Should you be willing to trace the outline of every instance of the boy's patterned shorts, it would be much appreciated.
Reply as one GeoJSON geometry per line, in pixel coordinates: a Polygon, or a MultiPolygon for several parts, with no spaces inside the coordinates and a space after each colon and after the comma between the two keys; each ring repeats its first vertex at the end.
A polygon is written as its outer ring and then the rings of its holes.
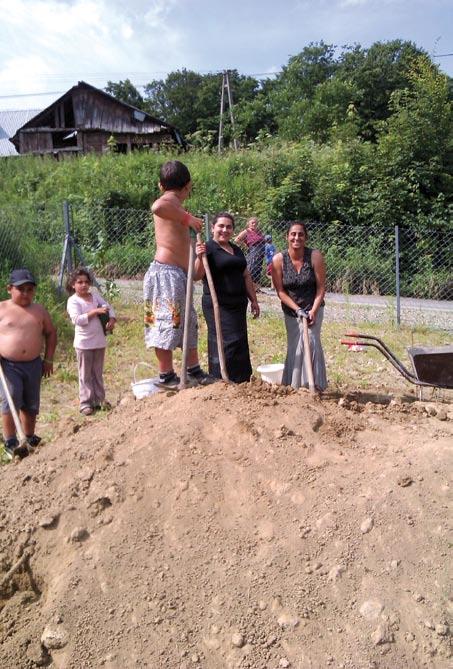
{"type": "MultiPolygon", "coordinates": [[[[185,307],[187,276],[182,268],[153,261],[145,275],[143,287],[144,306],[145,343],[147,348],[154,347],[172,351],[178,347],[182,347],[185,307]]],[[[189,328],[188,347],[197,348],[198,332],[197,316],[192,303],[189,328]]]]}

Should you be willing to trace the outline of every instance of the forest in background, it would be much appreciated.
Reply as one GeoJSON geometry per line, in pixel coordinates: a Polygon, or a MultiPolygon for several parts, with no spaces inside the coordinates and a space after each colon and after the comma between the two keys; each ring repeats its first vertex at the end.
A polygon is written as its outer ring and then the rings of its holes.
{"type": "MultiPolygon", "coordinates": [[[[227,210],[244,217],[256,213],[266,225],[297,218],[321,223],[328,232],[328,246],[342,259],[347,252],[357,266],[363,264],[364,248],[370,253],[363,271],[378,272],[396,225],[411,231],[412,250],[402,262],[414,295],[443,296],[452,282],[453,144],[452,83],[421,49],[409,42],[393,41],[363,49],[357,46],[340,50],[323,43],[309,45],[287,63],[273,80],[261,81],[232,72],[231,78],[240,151],[227,150],[218,156],[216,147],[221,77],[184,71],[169,74],[165,80],[150,83],[142,97],[129,81],[109,84],[109,92],[176,125],[185,134],[190,149],[179,157],[189,165],[195,186],[188,208],[198,214],[227,210]]],[[[61,204],[66,199],[78,210],[78,234],[93,257],[108,255],[117,275],[128,274],[128,258],[149,257],[150,231],[148,219],[130,217],[121,235],[99,209],[148,210],[150,202],[158,195],[158,172],[163,160],[177,156],[169,146],[159,153],[87,155],[57,163],[53,158],[22,157],[0,161],[0,239],[3,268],[14,262],[4,249],[17,247],[17,229],[22,226],[41,242],[41,252],[33,255],[49,266],[51,259],[45,259],[45,244],[62,238],[61,204]]],[[[226,141],[232,130],[226,125],[226,141]]]]}

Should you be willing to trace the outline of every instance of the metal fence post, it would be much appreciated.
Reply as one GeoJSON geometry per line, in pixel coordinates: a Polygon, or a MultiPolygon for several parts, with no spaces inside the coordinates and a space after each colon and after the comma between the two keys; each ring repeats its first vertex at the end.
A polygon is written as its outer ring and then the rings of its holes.
{"type": "Polygon", "coordinates": [[[63,203],[63,217],[65,233],[63,249],[58,280],[58,291],[61,295],[63,292],[63,281],[65,268],[66,264],[68,268],[68,272],[72,272],[72,258],[71,239],[69,204],[66,200],[63,203]]]}
{"type": "Polygon", "coordinates": [[[400,288],[400,266],[399,262],[400,258],[399,241],[399,226],[395,224],[395,276],[396,310],[396,320],[398,328],[401,322],[401,311],[400,288]]]}
{"type": "MultiPolygon", "coordinates": [[[[69,203],[66,199],[63,204],[63,212],[65,228],[65,234],[69,241],[72,241],[71,232],[71,218],[70,207],[69,203]]],[[[68,273],[72,272],[74,268],[73,265],[73,261],[71,244],[69,244],[68,247],[67,259],[68,273]]]]}

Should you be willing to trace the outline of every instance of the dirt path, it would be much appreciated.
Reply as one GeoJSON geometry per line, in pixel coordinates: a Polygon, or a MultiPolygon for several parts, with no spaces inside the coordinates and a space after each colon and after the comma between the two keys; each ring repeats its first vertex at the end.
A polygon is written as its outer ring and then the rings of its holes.
{"type": "Polygon", "coordinates": [[[447,669],[451,660],[451,542],[448,538],[448,505],[451,495],[453,412],[449,405],[425,405],[396,400],[386,405],[360,394],[313,401],[305,391],[287,394],[256,382],[239,387],[218,385],[169,396],[162,394],[137,402],[129,397],[103,422],[89,422],[74,433],[72,420],[61,425],[61,437],[25,461],[1,469],[0,578],[8,576],[0,591],[0,664],[3,669],[24,669],[45,665],[63,669],[106,668],[293,669],[397,669],[421,667],[447,669]],[[26,552],[16,573],[7,575],[26,552]]]}

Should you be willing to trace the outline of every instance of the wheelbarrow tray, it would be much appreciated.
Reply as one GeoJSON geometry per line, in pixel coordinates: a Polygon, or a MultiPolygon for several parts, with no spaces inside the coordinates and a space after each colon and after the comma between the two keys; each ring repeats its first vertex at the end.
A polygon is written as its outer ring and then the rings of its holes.
{"type": "Polygon", "coordinates": [[[435,347],[411,347],[407,349],[409,355],[416,375],[419,380],[423,382],[446,388],[453,388],[453,345],[435,347]]]}

